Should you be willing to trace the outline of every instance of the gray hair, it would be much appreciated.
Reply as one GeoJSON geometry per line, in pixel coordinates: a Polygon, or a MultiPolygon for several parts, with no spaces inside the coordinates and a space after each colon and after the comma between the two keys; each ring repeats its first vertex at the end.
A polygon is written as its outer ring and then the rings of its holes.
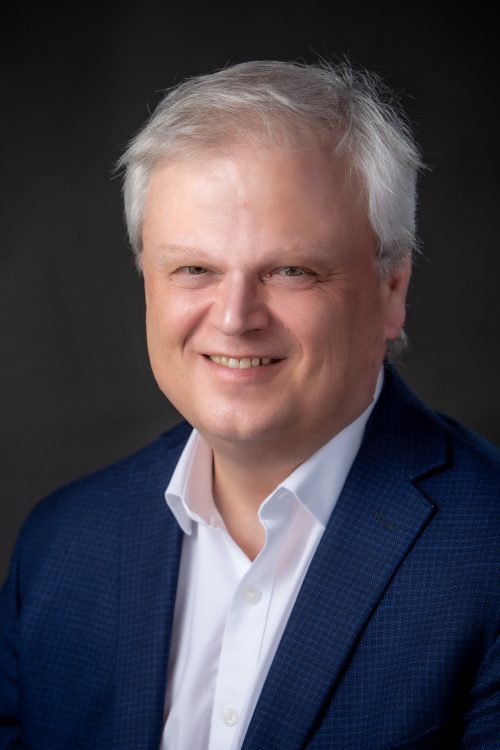
{"type": "Polygon", "coordinates": [[[388,270],[410,256],[415,246],[416,175],[420,164],[419,153],[393,96],[377,76],[365,71],[354,71],[347,62],[334,67],[325,63],[309,65],[292,62],[256,61],[231,66],[209,75],[194,77],[169,90],[145,125],[131,142],[118,163],[125,171],[123,191],[128,234],[135,256],[139,258],[142,248],[142,218],[150,177],[158,163],[195,155],[210,149],[220,149],[260,132],[275,141],[287,134],[298,140],[314,133],[330,142],[336,155],[347,154],[354,170],[360,175],[365,191],[369,218],[378,243],[378,257],[382,270],[388,270]]]}
{"type": "Polygon", "coordinates": [[[331,147],[335,156],[346,155],[351,169],[360,177],[369,218],[377,243],[377,258],[379,271],[386,273],[411,257],[417,246],[415,231],[416,178],[420,163],[419,153],[408,126],[392,93],[375,74],[354,69],[346,61],[338,65],[271,61],[254,61],[227,67],[213,74],[194,77],[169,90],[145,125],[130,143],[117,166],[125,170],[123,189],[126,222],[129,237],[139,269],[142,246],[142,221],[149,182],[154,168],[159,164],[181,158],[192,158],[206,150],[223,150],[237,143],[260,137],[275,143],[293,142],[299,144],[312,135],[331,147]]]}

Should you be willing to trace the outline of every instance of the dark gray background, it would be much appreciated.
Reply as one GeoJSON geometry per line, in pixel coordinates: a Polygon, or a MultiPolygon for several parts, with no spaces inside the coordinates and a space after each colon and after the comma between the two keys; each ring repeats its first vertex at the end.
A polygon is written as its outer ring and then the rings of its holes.
{"type": "Polygon", "coordinates": [[[57,486],[136,449],[179,419],[157,389],[149,370],[144,340],[142,288],[133,268],[122,225],[119,182],[110,172],[124,145],[159,100],[162,90],[188,75],[208,72],[229,62],[260,58],[309,60],[346,54],[355,62],[376,71],[401,93],[430,171],[421,178],[419,224],[424,253],[415,270],[409,305],[408,331],[413,345],[399,369],[421,397],[499,444],[498,274],[498,128],[493,107],[498,94],[496,63],[496,25],[484,10],[447,9],[307,2],[303,8],[250,3],[221,6],[207,4],[201,9],[179,5],[122,2],[56,12],[47,8],[19,11],[5,17],[1,49],[3,82],[2,235],[0,295],[2,315],[2,469],[0,473],[0,580],[21,522],[36,501],[57,486]]]}

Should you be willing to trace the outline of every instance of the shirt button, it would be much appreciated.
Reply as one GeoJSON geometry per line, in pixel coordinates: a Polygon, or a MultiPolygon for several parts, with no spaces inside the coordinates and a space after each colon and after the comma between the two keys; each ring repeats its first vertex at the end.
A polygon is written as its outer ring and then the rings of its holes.
{"type": "Polygon", "coordinates": [[[247,586],[242,592],[243,599],[249,604],[254,604],[258,602],[261,598],[262,594],[260,589],[254,586],[247,586]]]}
{"type": "Polygon", "coordinates": [[[236,710],[232,708],[226,708],[222,713],[221,719],[226,725],[231,727],[237,724],[239,718],[238,714],[236,710]]]}

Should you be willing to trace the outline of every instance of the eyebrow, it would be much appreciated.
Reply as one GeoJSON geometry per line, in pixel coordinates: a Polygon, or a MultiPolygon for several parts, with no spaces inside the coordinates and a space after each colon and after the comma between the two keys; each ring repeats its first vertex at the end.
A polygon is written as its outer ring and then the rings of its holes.
{"type": "Polygon", "coordinates": [[[176,254],[191,255],[193,256],[201,254],[207,254],[202,249],[191,246],[180,244],[169,244],[167,245],[162,245],[158,246],[158,251],[163,254],[176,254]]]}
{"type": "MultiPolygon", "coordinates": [[[[287,256],[292,255],[298,258],[305,255],[305,259],[316,259],[318,251],[322,252],[324,246],[319,241],[313,245],[302,243],[298,243],[289,247],[276,247],[270,249],[269,255],[282,255],[287,256]]],[[[164,256],[168,255],[173,256],[177,255],[188,256],[199,259],[204,257],[211,256],[210,252],[202,248],[178,243],[171,243],[173,244],[161,245],[158,248],[159,252],[164,256]]]]}
{"type": "Polygon", "coordinates": [[[157,248],[161,251],[174,252],[179,252],[191,254],[195,254],[203,251],[203,249],[192,246],[181,244],[174,243],[166,245],[161,245],[157,248]]]}
{"type": "Polygon", "coordinates": [[[199,260],[204,256],[206,256],[206,252],[199,248],[193,247],[186,245],[174,243],[175,244],[161,245],[157,246],[158,257],[158,261],[160,265],[166,264],[168,260],[178,257],[184,258],[187,256],[199,260]]]}

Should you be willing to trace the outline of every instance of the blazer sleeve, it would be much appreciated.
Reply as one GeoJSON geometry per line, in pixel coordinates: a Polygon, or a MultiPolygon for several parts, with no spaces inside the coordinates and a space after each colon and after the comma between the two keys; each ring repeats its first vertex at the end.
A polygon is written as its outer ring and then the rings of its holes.
{"type": "Polygon", "coordinates": [[[485,656],[478,673],[470,697],[470,702],[465,717],[465,728],[460,745],[460,750],[497,750],[500,745],[500,637],[497,637],[485,656]]]}
{"type": "Polygon", "coordinates": [[[22,747],[21,742],[18,709],[18,634],[19,629],[18,620],[19,611],[18,588],[19,544],[18,542],[12,561],[9,575],[0,594],[0,750],[17,750],[22,747]]]}

